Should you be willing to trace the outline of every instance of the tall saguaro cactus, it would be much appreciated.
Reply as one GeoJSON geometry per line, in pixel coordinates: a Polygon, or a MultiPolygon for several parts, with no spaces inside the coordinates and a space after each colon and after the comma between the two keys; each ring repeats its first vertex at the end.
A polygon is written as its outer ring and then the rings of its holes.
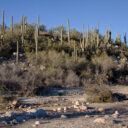
{"type": "Polygon", "coordinates": [[[63,23],[61,26],[61,46],[63,43],[63,23]]]}
{"type": "Polygon", "coordinates": [[[125,46],[127,44],[126,33],[125,31],[124,36],[124,40],[125,46]]]}
{"type": "Polygon", "coordinates": [[[13,34],[13,16],[11,16],[11,24],[10,29],[13,34]]]}
{"type": "Polygon", "coordinates": [[[76,42],[74,40],[74,53],[73,51],[74,62],[76,63],[78,59],[77,50],[76,46],[76,42]]]}
{"type": "Polygon", "coordinates": [[[97,49],[99,45],[99,31],[97,34],[97,49]]]}
{"type": "Polygon", "coordinates": [[[25,15],[24,20],[24,31],[26,31],[27,27],[27,17],[25,15]]]}
{"type": "Polygon", "coordinates": [[[19,62],[19,42],[17,40],[17,46],[16,59],[16,64],[20,63],[19,62]]]}
{"type": "Polygon", "coordinates": [[[39,23],[40,17],[38,15],[38,22],[37,26],[38,30],[38,36],[40,31],[39,27],[39,23]]]}
{"type": "Polygon", "coordinates": [[[108,41],[110,44],[111,38],[111,33],[110,24],[109,24],[108,37],[108,41]]]}
{"type": "Polygon", "coordinates": [[[22,46],[24,43],[24,31],[25,27],[24,22],[24,16],[22,16],[21,23],[21,28],[22,40],[22,46]]]}
{"type": "Polygon", "coordinates": [[[4,10],[3,8],[2,20],[2,33],[4,36],[5,29],[4,16],[4,10]]]}
{"type": "Polygon", "coordinates": [[[85,42],[84,38],[85,40],[84,33],[84,23],[83,25],[83,42],[82,43],[83,47],[83,51],[85,47],[85,42]]]}
{"type": "Polygon", "coordinates": [[[86,36],[86,48],[88,45],[89,33],[89,25],[87,25],[87,29],[86,36]]]}
{"type": "Polygon", "coordinates": [[[36,49],[35,47],[36,56],[36,60],[37,62],[38,49],[38,33],[39,29],[38,31],[38,25],[36,25],[35,34],[35,43],[36,49]]]}
{"type": "Polygon", "coordinates": [[[70,30],[69,19],[67,19],[68,29],[68,43],[70,46],[70,30]]]}

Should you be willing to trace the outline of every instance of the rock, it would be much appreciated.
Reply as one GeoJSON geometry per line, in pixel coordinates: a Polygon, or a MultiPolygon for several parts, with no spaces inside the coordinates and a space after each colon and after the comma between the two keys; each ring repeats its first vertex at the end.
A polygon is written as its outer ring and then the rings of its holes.
{"type": "Polygon", "coordinates": [[[40,124],[40,122],[39,121],[35,121],[35,124],[36,126],[40,124]]]}
{"type": "Polygon", "coordinates": [[[80,110],[82,111],[86,111],[87,110],[87,106],[80,106],[80,110]]]}
{"type": "Polygon", "coordinates": [[[60,112],[63,110],[60,106],[58,109],[57,107],[57,111],[60,112]]]}
{"type": "Polygon", "coordinates": [[[79,103],[81,102],[77,101],[76,100],[75,105],[79,106],[81,104],[79,103]]]}
{"type": "Polygon", "coordinates": [[[73,109],[78,109],[80,107],[76,105],[72,106],[75,108],[73,109]]]}
{"type": "Polygon", "coordinates": [[[89,118],[90,116],[89,115],[85,115],[85,118],[89,118]]]}
{"type": "Polygon", "coordinates": [[[5,125],[9,124],[5,121],[0,122],[5,125]]]}
{"type": "Polygon", "coordinates": [[[101,107],[99,108],[98,109],[99,112],[104,112],[104,108],[101,107]]]}
{"type": "Polygon", "coordinates": [[[67,107],[64,107],[64,112],[68,111],[67,110],[67,107]]]}
{"type": "Polygon", "coordinates": [[[61,115],[61,118],[66,119],[68,117],[65,115],[61,115]]]}
{"type": "Polygon", "coordinates": [[[112,114],[112,117],[117,118],[119,117],[119,112],[117,111],[116,110],[114,114],[112,114]]]}
{"type": "Polygon", "coordinates": [[[15,114],[16,116],[16,113],[7,111],[5,114],[5,116],[10,117],[14,116],[15,114]]]}
{"type": "Polygon", "coordinates": [[[45,117],[46,115],[46,111],[41,109],[38,109],[35,114],[36,114],[36,117],[40,118],[41,117],[45,117]]]}
{"type": "Polygon", "coordinates": [[[57,111],[54,107],[53,111],[56,112],[57,111]]]}
{"type": "Polygon", "coordinates": [[[13,119],[12,122],[12,124],[18,124],[17,120],[15,119],[13,119]]]}
{"type": "Polygon", "coordinates": [[[86,105],[89,105],[91,103],[87,102],[86,105]]]}
{"type": "Polygon", "coordinates": [[[45,117],[46,115],[46,111],[41,109],[31,109],[28,111],[30,116],[38,118],[45,117]]]}
{"type": "Polygon", "coordinates": [[[92,122],[97,123],[105,124],[105,122],[106,122],[104,118],[97,118],[92,122]]]}
{"type": "Polygon", "coordinates": [[[108,115],[105,115],[104,118],[107,119],[111,116],[108,115]]]}

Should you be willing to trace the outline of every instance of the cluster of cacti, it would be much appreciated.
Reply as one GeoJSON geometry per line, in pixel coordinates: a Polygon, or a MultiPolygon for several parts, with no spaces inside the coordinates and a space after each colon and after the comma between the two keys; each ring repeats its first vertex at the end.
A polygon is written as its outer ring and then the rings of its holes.
{"type": "MultiPolygon", "coordinates": [[[[76,40],[72,38],[72,34],[70,38],[70,28],[69,19],[67,19],[68,29],[66,37],[68,38],[68,42],[67,40],[69,46],[71,47],[71,44],[72,40],[78,41],[77,42],[79,45],[78,44],[78,48],[76,48],[76,43],[75,41],[74,44],[74,50],[73,54],[75,63],[77,60],[77,49],[81,48],[82,53],[86,51],[86,49],[91,48],[91,49],[94,48],[100,48],[102,41],[102,35],[100,35],[99,30],[99,23],[97,26],[93,31],[93,27],[92,30],[89,30],[89,25],[87,25],[87,27],[86,38],[85,36],[84,23],[83,26],[83,30],[82,35],[79,36],[76,40]],[[80,42],[78,43],[78,42],[80,38],[80,42]]],[[[25,38],[25,33],[27,29],[27,20],[26,16],[22,16],[21,23],[21,32],[22,46],[23,46],[25,38]]],[[[40,31],[39,21],[39,17],[38,15],[38,19],[35,29],[35,47],[36,57],[37,59],[38,49],[38,42],[40,31]]],[[[111,37],[111,33],[110,26],[109,24],[109,28],[106,32],[106,35],[104,39],[103,37],[103,43],[104,41],[107,44],[112,42],[111,37]],[[105,38],[105,41],[104,40],[105,38]]],[[[0,30],[1,34],[0,38],[3,40],[4,39],[5,31],[6,33],[5,29],[4,16],[4,11],[3,9],[2,19],[1,32],[0,30]]],[[[64,41],[63,35],[64,37],[64,29],[63,25],[61,25],[60,36],[61,46],[63,43],[63,39],[64,41]]],[[[14,31],[13,22],[13,16],[11,16],[11,21],[10,30],[13,34],[14,31]]],[[[116,37],[116,42],[119,43],[121,43],[121,38],[118,33],[116,37]]],[[[126,33],[125,31],[124,37],[124,41],[125,45],[127,42],[126,37],[126,33]]],[[[19,47],[19,43],[17,43],[17,47],[19,47]]],[[[16,62],[18,62],[17,60],[16,58],[16,62]]]]}

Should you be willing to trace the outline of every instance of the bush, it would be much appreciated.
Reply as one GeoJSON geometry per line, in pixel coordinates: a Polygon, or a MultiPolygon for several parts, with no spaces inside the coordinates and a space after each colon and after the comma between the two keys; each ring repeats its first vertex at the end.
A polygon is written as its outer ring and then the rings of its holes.
{"type": "Polygon", "coordinates": [[[112,93],[109,89],[109,88],[104,85],[103,86],[97,85],[89,85],[87,89],[86,88],[87,96],[87,101],[93,103],[109,102],[113,102],[114,100],[113,94],[112,93]]]}

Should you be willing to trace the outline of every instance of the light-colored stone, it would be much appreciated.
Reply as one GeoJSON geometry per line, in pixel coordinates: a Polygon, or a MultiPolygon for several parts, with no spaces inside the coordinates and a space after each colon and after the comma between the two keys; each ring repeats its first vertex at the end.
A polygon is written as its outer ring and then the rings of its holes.
{"type": "Polygon", "coordinates": [[[64,107],[64,112],[67,112],[67,107],[64,107]]]}
{"type": "Polygon", "coordinates": [[[103,118],[97,118],[92,122],[97,123],[105,124],[106,120],[103,118]]]}
{"type": "Polygon", "coordinates": [[[79,106],[81,104],[79,103],[81,102],[77,101],[76,100],[75,105],[79,106]]]}
{"type": "Polygon", "coordinates": [[[99,113],[100,112],[104,112],[104,108],[103,107],[99,107],[101,108],[98,108],[99,113]]]}
{"type": "Polygon", "coordinates": [[[76,105],[72,106],[75,108],[73,109],[78,109],[80,107],[76,105]]]}
{"type": "Polygon", "coordinates": [[[63,108],[59,107],[58,109],[57,107],[57,112],[62,112],[63,110],[63,108]]]}
{"type": "Polygon", "coordinates": [[[85,118],[90,118],[90,116],[89,115],[85,115],[85,118]]]}
{"type": "Polygon", "coordinates": [[[68,117],[65,115],[61,115],[61,118],[66,119],[68,117]]]}
{"type": "Polygon", "coordinates": [[[36,126],[40,124],[40,122],[39,121],[35,121],[35,124],[36,126]]]}
{"type": "Polygon", "coordinates": [[[87,106],[80,106],[80,110],[82,111],[86,111],[87,110],[87,106]]]}
{"type": "Polygon", "coordinates": [[[112,114],[112,117],[117,118],[119,117],[119,112],[117,111],[116,110],[114,114],[112,114]]]}

